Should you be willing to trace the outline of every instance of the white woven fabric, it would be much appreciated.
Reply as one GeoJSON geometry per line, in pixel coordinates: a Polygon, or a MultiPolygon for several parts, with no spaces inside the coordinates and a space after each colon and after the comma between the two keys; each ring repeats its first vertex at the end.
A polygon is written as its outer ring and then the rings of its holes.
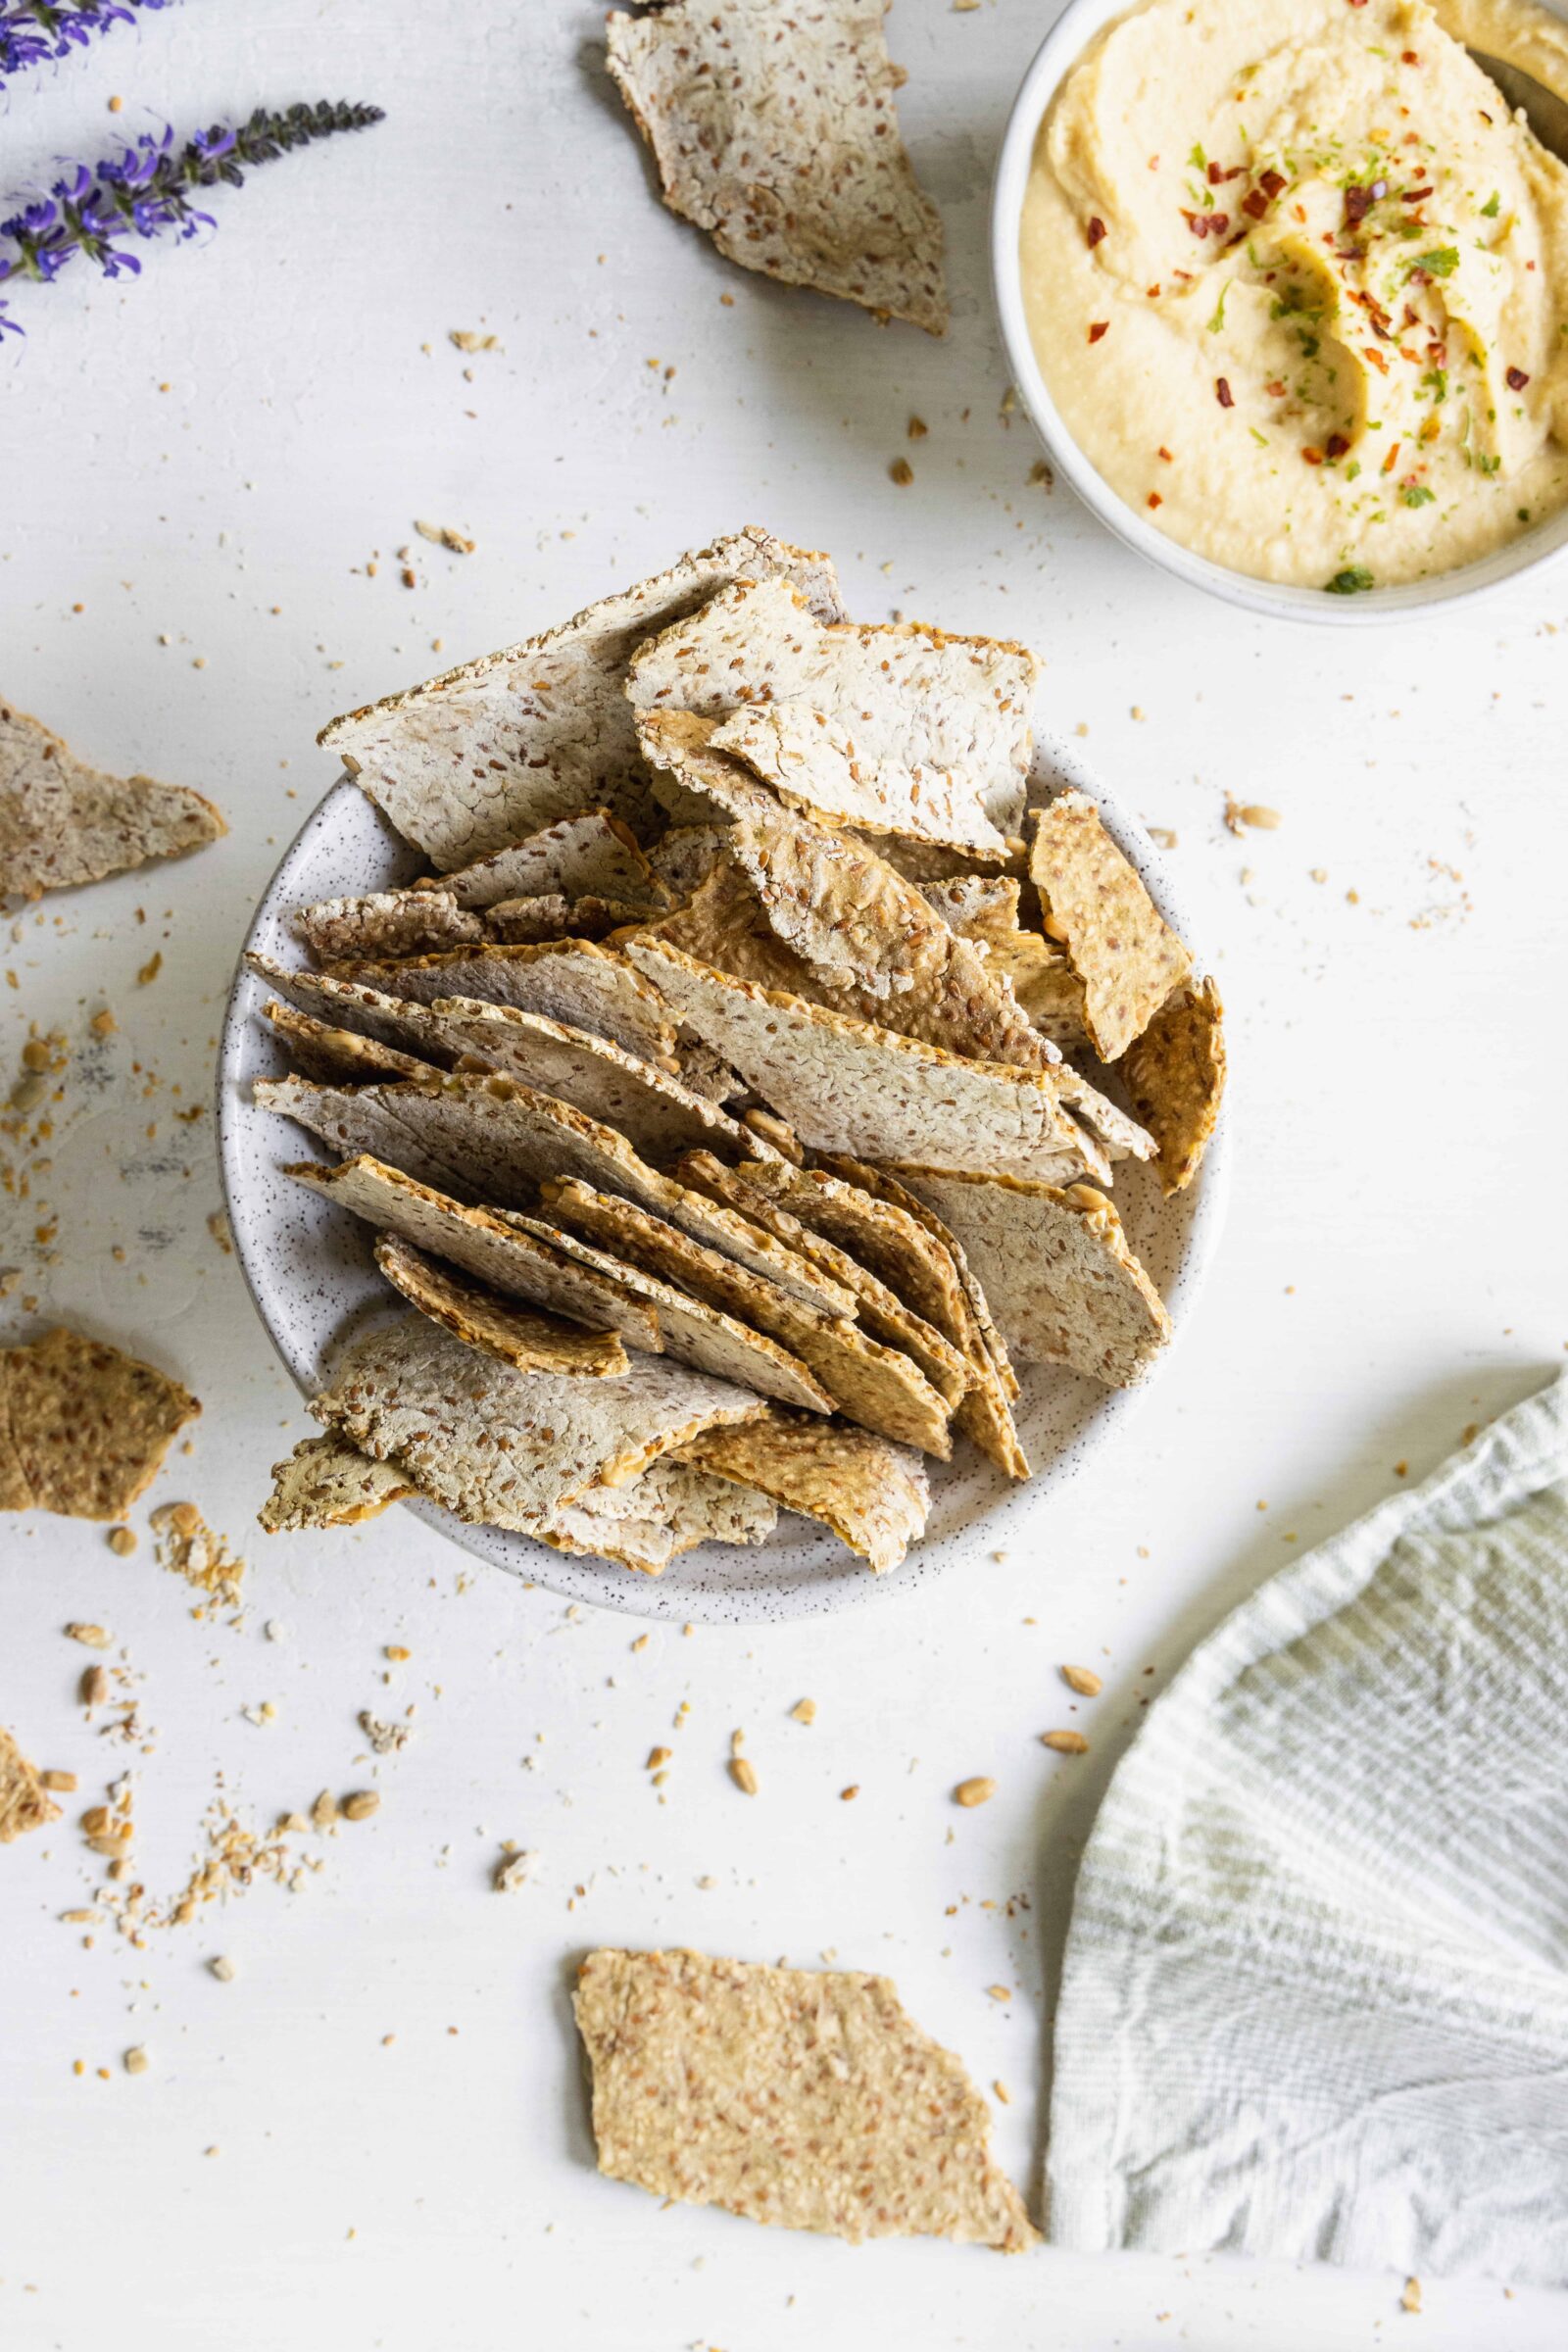
{"type": "Polygon", "coordinates": [[[1221,2249],[1435,2274],[1471,2270],[1522,2283],[1568,2284],[1568,1379],[1515,1407],[1413,1493],[1402,1493],[1265,1585],[1199,1648],[1154,1709],[1113,1780],[1081,1868],[1057,2011],[1048,2178],[1050,2235],[1079,2249],[1221,2249]]]}

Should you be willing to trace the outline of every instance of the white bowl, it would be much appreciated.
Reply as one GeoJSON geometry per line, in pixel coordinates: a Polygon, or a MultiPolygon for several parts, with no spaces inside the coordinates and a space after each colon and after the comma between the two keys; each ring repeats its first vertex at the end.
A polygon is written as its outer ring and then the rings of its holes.
{"type": "MultiPolygon", "coordinates": [[[[1023,203],[1038,130],[1061,82],[1102,28],[1128,13],[1127,0],[1070,0],[1028,69],[1007,122],[995,174],[992,208],[992,269],[997,313],[1014,386],[1056,472],[1110,531],[1136,552],[1174,577],[1255,614],[1351,627],[1466,604],[1555,560],[1568,545],[1568,509],[1490,557],[1431,579],[1345,597],[1251,577],[1193,553],[1149,522],[1109,486],[1080,451],[1056,408],[1035,355],[1023,299],[1019,246],[1023,203]]],[[[1568,18],[1568,0],[1536,0],[1557,16],[1568,18]]]]}
{"type": "MultiPolygon", "coordinates": [[[[1017,1424],[1037,1475],[1024,1486],[1008,1481],[960,1437],[951,1465],[931,1462],[933,1500],[928,1533],[900,1569],[878,1580],[813,1522],[784,1514],[770,1543],[754,1549],[708,1544],[678,1559],[657,1580],[603,1562],[568,1557],[516,1533],[467,1525],[427,1501],[403,1504],[477,1556],[573,1599],[679,1622],[738,1623],[826,1611],[907,1588],[956,1564],[982,1578],[981,1545],[1042,1535],[1050,1500],[1099,1447],[1127,1429],[1144,1390],[1112,1391],[1067,1371],[1039,1367],[1023,1371],[1017,1424]]],[[[331,1157],[314,1138],[252,1102],[252,1082],[288,1066],[261,1008],[270,992],[241,961],[232,988],[219,1055],[218,1105],[221,1174],[235,1248],[258,1310],[279,1355],[304,1394],[316,1393],[344,1339],[392,1298],[371,1261],[371,1229],[279,1172],[283,1161],[331,1157]]],[[[399,886],[424,868],[355,784],[341,781],[305,822],[267,888],[245,944],[284,963],[302,960],[288,921],[293,908],[331,896],[399,886]]],[[[1165,1202],[1148,1169],[1121,1162],[1114,1195],[1130,1237],[1179,1328],[1192,1306],[1221,1233],[1227,1189],[1228,1136],[1225,1115],[1191,1189],[1165,1202]]],[[[1196,949],[1191,930],[1151,841],[1062,746],[1037,750],[1038,792],[1071,781],[1092,792],[1113,836],[1139,871],[1165,919],[1196,949]]],[[[258,1500],[269,1464],[257,1456],[258,1500]]]]}

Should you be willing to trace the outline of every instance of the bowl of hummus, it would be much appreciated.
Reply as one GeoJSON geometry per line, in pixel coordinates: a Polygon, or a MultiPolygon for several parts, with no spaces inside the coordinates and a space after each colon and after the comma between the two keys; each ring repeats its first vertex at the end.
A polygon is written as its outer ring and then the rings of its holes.
{"type": "Polygon", "coordinates": [[[1072,0],[1031,65],[1004,139],[993,205],[993,258],[1001,325],[1019,393],[1058,471],[1122,540],[1181,578],[1259,612],[1330,621],[1391,616],[1482,593],[1568,547],[1568,172],[1477,59],[1499,61],[1568,104],[1568,0],[1072,0]]]}

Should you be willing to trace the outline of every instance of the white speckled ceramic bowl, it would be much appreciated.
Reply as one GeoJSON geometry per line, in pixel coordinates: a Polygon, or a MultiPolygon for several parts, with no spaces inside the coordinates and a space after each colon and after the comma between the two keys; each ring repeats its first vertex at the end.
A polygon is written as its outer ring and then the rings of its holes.
{"type": "MultiPolygon", "coordinates": [[[[556,1552],[518,1534],[466,1525],[429,1502],[404,1504],[480,1558],[573,1599],[679,1622],[737,1623],[830,1610],[896,1591],[957,1564],[972,1564],[981,1547],[1039,1534],[1054,1495],[1100,1448],[1127,1430],[1144,1391],[1108,1392],[1088,1379],[1051,1368],[1023,1368],[1017,1424],[1037,1475],[1024,1486],[1010,1483],[959,1438],[952,1464],[931,1463],[933,1504],[927,1536],[893,1576],[878,1580],[812,1522],[785,1514],[769,1544],[755,1549],[707,1544],[677,1560],[658,1579],[556,1552]]],[[[329,1156],[314,1138],[252,1103],[252,1081],[283,1072],[287,1063],[260,1010],[269,992],[241,963],[232,989],[220,1047],[218,1106],[222,1177],[236,1250],[263,1322],[301,1392],[313,1394],[346,1337],[391,1301],[371,1260],[371,1228],[278,1172],[283,1161],[329,1156]]],[[[293,908],[326,897],[398,886],[423,868],[358,788],[345,781],[334,787],[296,836],[264,896],[245,945],[286,962],[302,959],[288,922],[293,908]]],[[[1131,1239],[1181,1331],[1220,1237],[1227,1188],[1228,1123],[1224,1115],[1195,1186],[1167,1203],[1146,1169],[1120,1162],[1114,1196],[1131,1239]]],[[[1196,948],[1192,933],[1149,838],[1059,746],[1036,754],[1039,798],[1062,781],[1084,784],[1168,921],[1196,948]]],[[[258,1491],[268,1465],[257,1460],[258,1491]]]]}
{"type": "MultiPolygon", "coordinates": [[[[1000,327],[1017,393],[1054,466],[1106,528],[1133,550],[1169,574],[1246,611],[1270,617],[1345,626],[1400,619],[1471,602],[1560,557],[1568,546],[1568,508],[1488,558],[1428,580],[1344,597],[1245,575],[1195,554],[1158,529],[1109,486],[1082,454],[1058,412],[1036,357],[1024,304],[1019,248],[1022,210],[1037,134],[1059,85],[1099,32],[1128,12],[1129,0],[1069,0],[1028,68],[1007,122],[995,173],[991,223],[993,283],[1000,327]]],[[[1537,0],[1553,15],[1568,16],[1568,0],[1537,0]]]]}

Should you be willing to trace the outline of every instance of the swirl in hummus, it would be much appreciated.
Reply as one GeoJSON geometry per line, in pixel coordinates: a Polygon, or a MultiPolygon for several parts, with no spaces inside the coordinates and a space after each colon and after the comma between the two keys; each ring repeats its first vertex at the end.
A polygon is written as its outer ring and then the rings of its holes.
{"type": "Polygon", "coordinates": [[[1097,38],[1063,82],[1037,139],[1020,232],[1024,295],[1037,359],[1065,423],[1085,455],[1121,498],[1186,547],[1244,574],[1345,591],[1424,578],[1489,555],[1568,503],[1568,176],[1467,53],[1467,46],[1517,65],[1568,99],[1568,24],[1522,0],[1151,0],[1097,38]]]}

